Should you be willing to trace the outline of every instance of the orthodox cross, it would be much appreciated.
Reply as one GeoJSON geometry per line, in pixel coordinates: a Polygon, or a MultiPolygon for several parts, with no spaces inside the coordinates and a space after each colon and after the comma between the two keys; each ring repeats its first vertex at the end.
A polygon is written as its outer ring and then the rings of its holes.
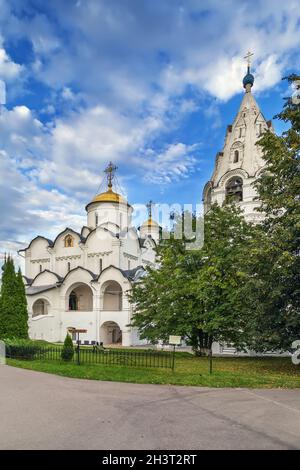
{"type": "Polygon", "coordinates": [[[152,217],[152,208],[153,202],[151,199],[147,204],[146,206],[148,210],[148,215],[150,220],[152,217]]]}
{"type": "Polygon", "coordinates": [[[117,166],[110,162],[104,171],[105,171],[106,175],[107,175],[108,189],[111,189],[112,187],[112,182],[115,175],[115,171],[117,170],[117,166]]]}
{"type": "Polygon", "coordinates": [[[255,54],[250,52],[250,51],[248,51],[244,58],[245,59],[247,60],[248,68],[249,69],[250,69],[251,63],[251,57],[255,54]]]}

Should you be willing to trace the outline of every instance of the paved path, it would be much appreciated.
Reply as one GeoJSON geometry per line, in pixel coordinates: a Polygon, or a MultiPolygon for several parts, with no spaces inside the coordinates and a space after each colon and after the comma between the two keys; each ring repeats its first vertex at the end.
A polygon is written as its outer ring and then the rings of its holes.
{"type": "Polygon", "coordinates": [[[0,365],[0,449],[194,449],[300,449],[300,390],[208,389],[210,388],[130,384],[72,379],[0,365]]]}

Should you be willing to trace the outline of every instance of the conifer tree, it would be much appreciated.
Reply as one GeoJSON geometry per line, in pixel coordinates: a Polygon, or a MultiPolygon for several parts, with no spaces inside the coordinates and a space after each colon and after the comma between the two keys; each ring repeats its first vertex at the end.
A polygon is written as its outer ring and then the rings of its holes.
{"type": "Polygon", "coordinates": [[[3,272],[2,276],[2,280],[0,300],[0,338],[28,338],[27,315],[27,306],[23,282],[20,274],[16,274],[15,271],[13,259],[9,256],[6,260],[2,268],[3,272]]]}
{"type": "Polygon", "coordinates": [[[25,291],[25,287],[22,276],[21,269],[19,268],[17,275],[17,290],[18,306],[19,328],[19,338],[28,338],[28,312],[26,295],[25,291]]]}

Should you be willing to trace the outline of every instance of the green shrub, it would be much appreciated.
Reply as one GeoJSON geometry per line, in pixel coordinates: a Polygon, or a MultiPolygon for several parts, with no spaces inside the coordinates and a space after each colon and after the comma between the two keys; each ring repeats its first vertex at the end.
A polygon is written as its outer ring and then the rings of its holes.
{"type": "Polygon", "coordinates": [[[12,339],[4,339],[6,347],[6,356],[11,358],[15,358],[33,360],[36,356],[40,356],[44,353],[44,349],[40,343],[27,339],[10,338],[12,339]]]}
{"type": "Polygon", "coordinates": [[[73,357],[74,353],[74,348],[72,340],[69,334],[67,334],[65,339],[61,354],[61,358],[65,361],[71,361],[73,357]]]}

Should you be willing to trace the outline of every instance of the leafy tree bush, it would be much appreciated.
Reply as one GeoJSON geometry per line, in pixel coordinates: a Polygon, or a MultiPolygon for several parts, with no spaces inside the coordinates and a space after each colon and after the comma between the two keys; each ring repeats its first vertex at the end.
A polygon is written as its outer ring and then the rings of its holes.
{"type": "MultiPolygon", "coordinates": [[[[249,321],[247,325],[249,338],[249,347],[258,351],[285,350],[291,350],[292,342],[300,338],[300,195],[300,105],[291,98],[287,98],[283,110],[277,117],[282,121],[289,124],[289,129],[279,136],[270,131],[265,132],[257,145],[261,146],[266,164],[266,171],[262,173],[255,185],[258,192],[258,198],[262,203],[260,210],[266,215],[260,232],[246,258],[249,281],[241,292],[241,297],[245,300],[243,310],[248,313],[249,321]]],[[[299,88],[300,76],[292,75],[287,79],[290,84],[294,83],[299,88]]]]}
{"type": "Polygon", "coordinates": [[[185,337],[197,356],[209,353],[213,341],[228,342],[242,349],[245,345],[243,329],[245,319],[237,294],[240,287],[246,281],[240,269],[241,261],[246,255],[247,245],[252,233],[253,227],[245,221],[238,208],[234,204],[221,207],[214,205],[204,219],[205,238],[203,248],[189,250],[185,238],[178,239],[171,233],[170,238],[162,241],[157,249],[159,268],[147,268],[147,275],[134,285],[129,297],[136,308],[131,324],[139,329],[141,338],[146,338],[154,343],[158,340],[166,342],[170,333],[185,337]]]}
{"type": "Polygon", "coordinates": [[[2,282],[0,296],[0,338],[28,338],[28,323],[27,304],[24,285],[20,271],[16,274],[15,272],[14,263],[11,257],[8,257],[5,262],[2,268],[3,272],[2,277],[2,282]]]}
{"type": "Polygon", "coordinates": [[[71,361],[73,357],[74,353],[74,348],[72,340],[69,334],[67,333],[62,350],[61,354],[61,358],[65,361],[71,361]]]}

